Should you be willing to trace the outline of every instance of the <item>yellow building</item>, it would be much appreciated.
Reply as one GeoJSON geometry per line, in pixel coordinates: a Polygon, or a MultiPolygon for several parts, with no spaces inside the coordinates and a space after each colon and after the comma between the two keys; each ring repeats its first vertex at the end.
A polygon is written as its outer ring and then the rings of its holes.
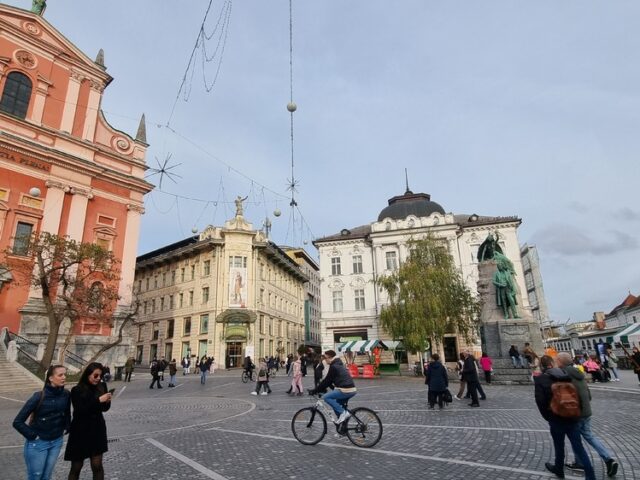
{"type": "Polygon", "coordinates": [[[279,356],[283,358],[304,343],[304,283],[308,280],[293,259],[243,218],[241,204],[236,215],[221,227],[209,226],[199,234],[138,257],[136,265],[136,287],[141,305],[136,334],[136,361],[147,364],[153,357],[179,360],[187,356],[194,360],[204,355],[214,356],[218,366],[230,368],[242,366],[243,357],[279,356]]]}

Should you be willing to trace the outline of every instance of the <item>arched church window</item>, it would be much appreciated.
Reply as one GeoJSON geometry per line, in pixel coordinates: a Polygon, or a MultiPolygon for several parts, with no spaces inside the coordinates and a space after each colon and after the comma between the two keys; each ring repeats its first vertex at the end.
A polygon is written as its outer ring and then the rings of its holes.
{"type": "Polygon", "coordinates": [[[8,74],[0,102],[0,110],[20,118],[25,118],[26,116],[31,95],[32,87],[32,82],[27,76],[19,72],[12,72],[8,74]]]}

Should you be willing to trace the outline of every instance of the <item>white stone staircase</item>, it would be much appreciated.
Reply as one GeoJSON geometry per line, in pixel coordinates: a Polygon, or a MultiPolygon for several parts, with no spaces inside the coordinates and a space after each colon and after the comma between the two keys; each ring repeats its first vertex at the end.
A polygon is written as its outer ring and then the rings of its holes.
{"type": "Polygon", "coordinates": [[[35,391],[42,388],[43,383],[37,379],[34,375],[19,364],[7,361],[6,356],[6,351],[3,344],[0,350],[0,395],[4,395],[23,390],[30,390],[35,391]]]}

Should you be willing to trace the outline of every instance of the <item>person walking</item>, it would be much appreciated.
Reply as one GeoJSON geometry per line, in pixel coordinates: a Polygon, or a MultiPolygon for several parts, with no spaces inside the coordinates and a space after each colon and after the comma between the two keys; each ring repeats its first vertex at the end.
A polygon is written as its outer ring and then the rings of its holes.
{"type": "Polygon", "coordinates": [[[462,379],[466,382],[469,394],[472,400],[469,406],[472,407],[479,407],[478,394],[479,381],[475,359],[471,353],[468,350],[464,352],[464,359],[462,371],[462,379]]]}
{"type": "Polygon", "coordinates": [[[514,368],[524,368],[523,362],[519,352],[516,346],[512,344],[509,351],[509,355],[512,361],[514,368]]]}
{"type": "Polygon", "coordinates": [[[255,395],[260,395],[258,394],[266,395],[272,392],[269,386],[269,370],[268,365],[264,358],[259,361],[257,381],[255,390],[250,394],[255,395]],[[260,391],[264,389],[264,391],[260,391]]]}
{"type": "Polygon", "coordinates": [[[608,362],[614,377],[613,381],[619,382],[620,380],[618,373],[618,362],[619,360],[617,356],[612,350],[613,349],[609,348],[607,350],[608,362]]]}
{"type": "Polygon", "coordinates": [[[164,373],[168,365],[168,363],[165,359],[164,355],[158,363],[158,368],[160,379],[161,381],[165,381],[164,377],[164,373]]]}
{"type": "Polygon", "coordinates": [[[203,356],[200,360],[199,364],[200,372],[200,381],[201,385],[205,385],[207,375],[211,366],[209,360],[206,356],[207,355],[203,355],[203,356]]]}
{"type": "Polygon", "coordinates": [[[73,417],[70,427],[70,432],[64,456],[65,461],[72,461],[68,480],[78,480],[85,460],[89,458],[94,480],[104,480],[103,454],[108,451],[106,423],[103,414],[111,407],[112,394],[107,391],[107,386],[102,380],[102,367],[100,363],[94,362],[89,364],[82,374],[78,383],[71,391],[71,402],[73,406],[73,417]]]}
{"type": "Polygon", "coordinates": [[[125,365],[125,382],[129,382],[131,381],[131,377],[134,370],[134,364],[135,362],[133,357],[129,357],[126,362],[125,365]]]}
{"type": "Polygon", "coordinates": [[[189,358],[185,356],[186,357],[183,357],[181,365],[182,365],[183,369],[183,375],[187,375],[191,372],[189,372],[190,368],[190,363],[189,358]]]}
{"type": "Polygon", "coordinates": [[[163,388],[160,383],[159,368],[158,362],[155,356],[150,365],[150,373],[152,376],[152,381],[150,386],[148,387],[152,390],[157,382],[157,386],[158,390],[163,388]]]}
{"type": "Polygon", "coordinates": [[[292,381],[290,390],[292,395],[302,396],[304,391],[302,379],[303,378],[302,371],[302,362],[299,356],[292,364],[291,368],[292,372],[292,381]]]}
{"type": "Polygon", "coordinates": [[[489,384],[491,383],[492,364],[492,360],[486,352],[483,352],[479,362],[484,373],[486,383],[489,384]]]}
{"type": "Polygon", "coordinates": [[[63,444],[63,438],[65,431],[69,429],[71,419],[70,408],[70,392],[65,390],[66,372],[66,367],[59,365],[53,365],[48,368],[45,377],[45,382],[42,390],[34,393],[25,403],[18,413],[13,422],[13,426],[25,439],[23,453],[27,470],[27,480],[50,480],[63,444]]]}
{"type": "Polygon", "coordinates": [[[595,474],[587,452],[582,443],[578,421],[580,417],[579,402],[576,398],[575,407],[578,411],[575,416],[569,417],[560,415],[552,410],[552,401],[554,400],[553,385],[559,382],[571,384],[571,377],[560,368],[554,368],[554,361],[550,356],[544,355],[540,360],[541,375],[534,376],[535,401],[542,417],[548,422],[554,446],[555,459],[554,463],[546,462],[544,467],[559,478],[564,478],[565,442],[565,437],[568,437],[577,460],[584,468],[586,480],[595,480],[595,474]]]}
{"type": "Polygon", "coordinates": [[[212,355],[210,358],[209,356],[210,366],[209,372],[212,376],[214,374],[215,370],[215,359],[212,355]]]}
{"type": "Polygon", "coordinates": [[[442,410],[444,406],[444,394],[448,387],[448,375],[446,370],[440,361],[440,356],[436,353],[434,353],[424,373],[425,377],[425,383],[428,387],[428,397],[429,409],[434,409],[435,403],[437,402],[440,410],[442,410]]]}
{"type": "Polygon", "coordinates": [[[634,369],[634,371],[637,375],[639,383],[640,381],[640,349],[637,347],[633,347],[632,354],[630,358],[632,364],[634,369]]]}
{"type": "Polygon", "coordinates": [[[465,390],[466,386],[466,382],[463,376],[462,372],[464,365],[464,354],[460,352],[459,359],[457,362],[456,367],[460,384],[458,393],[455,395],[455,399],[462,400],[465,390]]]}
{"type": "Polygon", "coordinates": [[[168,364],[170,378],[169,382],[168,387],[175,387],[176,385],[177,364],[176,359],[172,359],[169,363],[169,366],[168,364]]]}
{"type": "MultiPolygon", "coordinates": [[[[596,450],[605,463],[607,470],[607,475],[611,477],[616,475],[618,468],[618,464],[613,455],[593,433],[591,429],[591,421],[592,411],[590,403],[591,399],[591,395],[586,380],[585,374],[579,371],[573,364],[570,354],[565,352],[560,352],[557,358],[558,365],[571,379],[572,384],[576,387],[580,401],[581,414],[578,426],[581,435],[584,440],[596,450]]],[[[573,470],[585,470],[578,460],[571,464],[566,465],[573,470]]]]}

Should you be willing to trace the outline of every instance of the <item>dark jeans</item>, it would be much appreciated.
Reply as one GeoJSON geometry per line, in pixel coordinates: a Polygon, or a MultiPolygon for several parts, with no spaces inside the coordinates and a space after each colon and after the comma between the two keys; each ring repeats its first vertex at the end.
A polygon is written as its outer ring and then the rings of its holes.
{"type": "MultiPolygon", "coordinates": [[[[467,382],[468,394],[471,396],[472,404],[479,404],[478,393],[478,391],[482,388],[479,383],[478,380],[468,380],[467,382]]],[[[481,392],[481,394],[484,398],[484,392],[481,392]]]]}
{"type": "Polygon", "coordinates": [[[429,390],[428,393],[428,402],[430,407],[433,408],[436,402],[438,403],[439,408],[443,408],[444,402],[444,391],[435,391],[429,390]]]}
{"type": "Polygon", "coordinates": [[[564,449],[565,445],[565,436],[569,438],[577,462],[585,468],[585,480],[595,480],[595,474],[589,456],[584,447],[581,440],[581,436],[578,422],[562,422],[553,420],[549,421],[550,431],[554,443],[555,459],[554,465],[558,471],[563,471],[564,467],[565,455],[564,449]]]}
{"type": "Polygon", "coordinates": [[[271,389],[270,389],[268,381],[257,381],[256,384],[256,390],[254,390],[258,393],[260,393],[261,389],[264,388],[264,391],[268,393],[271,393],[271,389]]]}
{"type": "Polygon", "coordinates": [[[491,383],[491,371],[484,371],[485,379],[486,383],[489,384],[491,383]]]}
{"type": "MultiPolygon", "coordinates": [[[[479,381],[475,383],[475,387],[477,391],[482,399],[486,399],[486,395],[483,389],[481,383],[480,385],[479,381]]],[[[467,393],[465,397],[466,398],[471,398],[471,391],[468,387],[467,389],[467,393]]]]}
{"type": "Polygon", "coordinates": [[[129,372],[125,372],[125,382],[130,382],[131,380],[132,371],[127,371],[129,372]]]}
{"type": "Polygon", "coordinates": [[[153,388],[155,383],[157,383],[157,387],[159,388],[163,388],[162,387],[160,383],[160,378],[158,374],[154,375],[151,383],[150,388],[153,388]]]}

